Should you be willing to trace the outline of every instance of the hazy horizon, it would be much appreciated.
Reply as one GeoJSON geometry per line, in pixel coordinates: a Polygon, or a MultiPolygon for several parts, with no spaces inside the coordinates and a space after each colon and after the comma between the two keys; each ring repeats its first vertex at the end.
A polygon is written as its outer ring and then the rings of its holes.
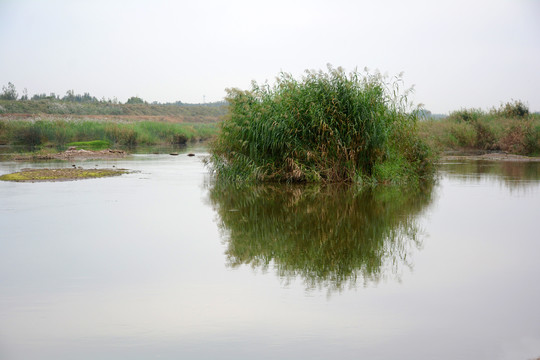
{"type": "Polygon", "coordinates": [[[491,108],[512,100],[520,100],[528,104],[532,112],[540,110],[540,1],[530,0],[425,1],[421,0],[345,1],[207,1],[203,3],[182,1],[74,1],[0,0],[0,87],[13,82],[20,95],[26,87],[29,95],[54,92],[62,97],[69,89],[79,93],[87,92],[98,98],[116,98],[122,102],[135,95],[147,101],[196,103],[222,101],[225,95],[225,88],[236,87],[248,90],[252,80],[259,82],[272,81],[282,71],[301,77],[306,69],[325,70],[328,63],[349,71],[367,68],[394,76],[404,71],[405,87],[415,86],[412,101],[435,113],[445,113],[462,108],[491,108]]]}

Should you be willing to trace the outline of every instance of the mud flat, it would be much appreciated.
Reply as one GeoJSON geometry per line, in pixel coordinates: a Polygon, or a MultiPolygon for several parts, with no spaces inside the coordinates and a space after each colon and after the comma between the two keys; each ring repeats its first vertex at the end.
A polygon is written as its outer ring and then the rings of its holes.
{"type": "Polygon", "coordinates": [[[55,153],[51,153],[43,154],[37,153],[31,154],[17,155],[13,157],[13,160],[24,160],[22,161],[31,160],[73,160],[82,159],[80,160],[89,159],[114,159],[123,158],[128,155],[125,151],[121,150],[117,150],[109,149],[94,151],[90,150],[78,149],[69,149],[63,152],[55,153]]]}
{"type": "Polygon", "coordinates": [[[122,175],[129,171],[125,169],[94,169],[72,168],[61,168],[57,169],[23,169],[22,171],[0,176],[0,180],[6,181],[23,182],[66,181],[115,176],[122,175]]]}

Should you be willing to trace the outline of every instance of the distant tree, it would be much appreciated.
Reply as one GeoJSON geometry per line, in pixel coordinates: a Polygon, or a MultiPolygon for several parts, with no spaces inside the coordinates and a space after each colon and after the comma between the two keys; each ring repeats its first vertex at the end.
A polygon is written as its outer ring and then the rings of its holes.
{"type": "Polygon", "coordinates": [[[62,100],[67,101],[76,101],[76,96],[75,98],[74,90],[69,90],[65,93],[67,94],[62,98],[62,100]]]}
{"type": "Polygon", "coordinates": [[[145,102],[144,100],[138,97],[131,97],[127,100],[126,104],[144,104],[145,102]]]}
{"type": "Polygon", "coordinates": [[[20,100],[27,100],[29,99],[28,94],[28,92],[26,88],[24,88],[23,93],[23,95],[22,95],[20,100]]]}
{"type": "Polygon", "coordinates": [[[525,103],[520,100],[515,100],[506,103],[500,106],[499,110],[492,110],[492,113],[509,118],[524,118],[528,117],[529,113],[530,113],[529,108],[525,103]]]}
{"type": "Polygon", "coordinates": [[[98,99],[95,97],[90,95],[90,93],[86,92],[81,96],[81,102],[98,102],[98,99]]]}
{"type": "Polygon", "coordinates": [[[2,94],[0,94],[0,98],[6,100],[17,100],[18,96],[18,94],[14,85],[10,82],[8,82],[8,85],[2,87],[2,94]]]}
{"type": "Polygon", "coordinates": [[[42,94],[34,94],[31,99],[32,100],[43,100],[48,99],[48,96],[44,93],[40,93],[42,94]]]}

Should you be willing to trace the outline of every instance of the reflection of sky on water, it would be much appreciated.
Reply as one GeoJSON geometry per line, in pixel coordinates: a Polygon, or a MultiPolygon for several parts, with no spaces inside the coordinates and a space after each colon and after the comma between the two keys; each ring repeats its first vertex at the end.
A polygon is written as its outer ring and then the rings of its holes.
{"type": "MultiPolygon", "coordinates": [[[[59,183],[16,184],[0,182],[0,359],[146,359],[150,358],[235,359],[361,358],[468,359],[527,359],[540,356],[540,286],[535,278],[540,271],[537,255],[540,251],[537,232],[540,197],[540,183],[529,178],[527,192],[516,192],[504,186],[495,174],[474,179],[443,173],[426,213],[417,219],[424,236],[422,249],[413,253],[413,271],[404,272],[399,282],[391,278],[374,285],[343,291],[327,298],[325,290],[306,291],[302,279],[293,279],[286,287],[274,272],[253,271],[248,265],[232,269],[226,266],[226,244],[221,241],[216,212],[207,204],[208,193],[203,185],[206,172],[197,159],[156,155],[108,163],[142,171],[117,178],[59,183]]],[[[0,174],[25,166],[30,164],[0,163],[0,174]]]]}

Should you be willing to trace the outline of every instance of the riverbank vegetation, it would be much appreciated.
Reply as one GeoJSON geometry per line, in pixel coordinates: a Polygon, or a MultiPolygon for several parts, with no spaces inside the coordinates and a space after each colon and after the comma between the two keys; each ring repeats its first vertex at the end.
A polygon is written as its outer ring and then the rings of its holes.
{"type": "Polygon", "coordinates": [[[398,96],[401,79],[391,82],[378,75],[354,73],[347,75],[340,69],[329,69],[329,73],[309,72],[301,81],[282,73],[275,86],[253,84],[250,91],[229,89],[227,101],[204,104],[166,103],[148,102],[136,96],[130,98],[123,104],[114,99],[97,99],[88,93],[78,94],[71,90],[62,97],[52,94],[19,95],[14,85],[10,83],[0,91],[0,145],[15,145],[59,147],[74,146],[90,148],[147,145],[174,145],[199,140],[207,140],[221,134],[212,147],[212,166],[218,177],[231,180],[308,181],[334,182],[403,183],[429,177],[433,169],[434,154],[502,152],[519,155],[540,156],[540,113],[530,113],[528,106],[521,101],[510,101],[488,111],[477,109],[463,109],[451,112],[449,116],[431,113],[425,109],[413,109],[407,101],[407,91],[398,96]]]}
{"type": "Polygon", "coordinates": [[[29,120],[13,119],[0,119],[0,144],[9,145],[22,145],[35,147],[44,146],[58,147],[67,146],[74,142],[87,142],[87,145],[100,145],[107,144],[113,147],[123,146],[130,147],[141,145],[182,145],[190,141],[199,141],[206,140],[216,135],[218,129],[215,124],[190,123],[177,123],[142,121],[129,122],[103,121],[79,119],[70,120],[49,118],[44,120],[34,118],[29,120]]]}
{"type": "Polygon", "coordinates": [[[527,106],[522,101],[514,101],[503,104],[498,108],[494,108],[489,111],[484,111],[480,109],[462,109],[451,113],[446,119],[436,120],[431,119],[419,122],[419,133],[434,150],[441,152],[469,152],[473,151],[479,152],[500,151],[512,154],[535,156],[540,155],[540,114],[531,114],[527,106]]]}
{"type": "Polygon", "coordinates": [[[418,182],[422,179],[430,178],[433,172],[433,158],[429,148],[416,133],[418,110],[413,109],[407,98],[408,92],[399,90],[402,83],[401,78],[391,81],[380,75],[362,74],[356,71],[348,74],[341,68],[335,69],[329,66],[328,72],[307,71],[301,80],[294,79],[291,75],[283,73],[277,78],[275,86],[253,83],[251,90],[228,89],[229,114],[222,123],[221,131],[212,146],[210,164],[218,179],[250,181],[305,182],[341,182],[371,184],[383,183],[400,184],[418,182]]]}

